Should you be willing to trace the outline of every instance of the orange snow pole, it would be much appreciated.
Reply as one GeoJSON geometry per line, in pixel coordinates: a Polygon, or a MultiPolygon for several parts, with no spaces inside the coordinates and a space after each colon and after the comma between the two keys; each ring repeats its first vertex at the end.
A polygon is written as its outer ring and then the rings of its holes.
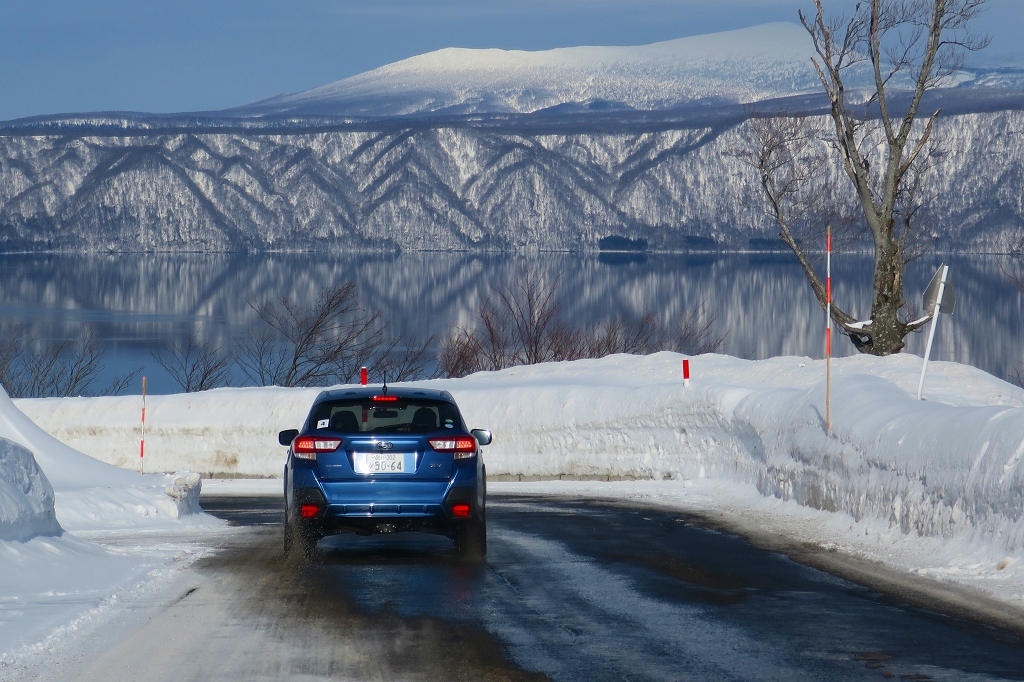
{"type": "Polygon", "coordinates": [[[826,337],[825,341],[826,363],[826,394],[825,398],[826,414],[825,425],[826,435],[830,435],[830,428],[831,424],[830,413],[831,356],[832,321],[831,316],[832,294],[831,267],[832,242],[831,237],[831,228],[827,225],[826,248],[827,253],[826,258],[826,337]]]}
{"type": "Polygon", "coordinates": [[[145,375],[142,378],[142,403],[141,420],[142,430],[140,444],[140,473],[144,473],[144,454],[145,432],[146,397],[146,387],[147,383],[145,375]]]}

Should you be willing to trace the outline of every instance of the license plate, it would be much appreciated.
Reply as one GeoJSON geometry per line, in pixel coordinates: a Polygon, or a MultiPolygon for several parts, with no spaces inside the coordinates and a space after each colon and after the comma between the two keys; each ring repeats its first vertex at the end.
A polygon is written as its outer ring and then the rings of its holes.
{"type": "Polygon", "coordinates": [[[356,473],[370,474],[406,473],[406,453],[387,453],[356,453],[355,466],[356,473]]]}

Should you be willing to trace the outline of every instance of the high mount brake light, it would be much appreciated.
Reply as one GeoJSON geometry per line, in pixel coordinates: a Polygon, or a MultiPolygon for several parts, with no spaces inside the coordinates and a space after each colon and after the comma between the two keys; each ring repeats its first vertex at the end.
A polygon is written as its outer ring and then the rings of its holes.
{"type": "Polygon", "coordinates": [[[370,399],[375,402],[395,402],[399,400],[398,396],[393,396],[384,395],[380,396],[374,396],[370,399]]]}
{"type": "Polygon", "coordinates": [[[440,438],[428,439],[429,444],[435,451],[442,452],[453,452],[455,459],[459,459],[470,458],[476,454],[477,446],[476,440],[471,437],[456,437],[452,438],[440,438]]]}
{"type": "Polygon", "coordinates": [[[332,452],[338,449],[342,443],[342,439],[336,438],[327,438],[306,436],[302,436],[295,439],[292,444],[292,451],[295,457],[302,459],[316,459],[316,454],[322,452],[332,452]]]}

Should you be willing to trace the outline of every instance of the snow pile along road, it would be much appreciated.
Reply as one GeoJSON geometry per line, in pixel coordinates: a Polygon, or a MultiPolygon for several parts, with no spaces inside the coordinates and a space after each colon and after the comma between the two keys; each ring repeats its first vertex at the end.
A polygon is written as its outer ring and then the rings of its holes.
{"type": "MultiPolygon", "coordinates": [[[[150,472],[188,470],[209,474],[224,474],[261,477],[282,475],[285,449],[278,445],[277,435],[280,430],[297,427],[321,389],[222,388],[199,393],[147,396],[147,409],[145,465],[150,472]]],[[[16,404],[49,434],[96,459],[124,468],[138,468],[141,396],[114,397],[17,400],[16,404]]]]}
{"type": "MultiPolygon", "coordinates": [[[[915,400],[921,360],[909,354],[884,358],[861,356],[833,360],[832,433],[824,433],[824,362],[792,357],[747,361],[716,354],[692,358],[693,379],[689,388],[682,387],[680,354],[661,353],[521,367],[454,380],[426,381],[418,385],[449,390],[456,398],[470,426],[492,429],[496,440],[485,451],[490,480],[511,479],[538,492],[636,498],[720,516],[723,511],[780,535],[872,559],[903,570],[978,587],[1015,604],[1024,599],[1024,391],[973,368],[953,363],[931,363],[924,401],[915,400]],[[559,478],[585,480],[539,483],[525,482],[559,478]]],[[[318,389],[249,388],[149,397],[147,415],[147,466],[172,471],[182,468],[233,475],[280,476],[286,449],[277,444],[277,430],[299,427],[318,389]]],[[[22,400],[16,404],[51,434],[94,456],[133,466],[137,456],[139,396],[114,398],[22,400]]]]}
{"type": "MultiPolygon", "coordinates": [[[[54,507],[57,520],[65,530],[107,530],[116,528],[151,527],[176,520],[183,516],[199,512],[198,499],[200,484],[199,476],[186,471],[173,475],[163,474],[143,475],[113,466],[88,456],[66,445],[45,432],[15,406],[5,391],[0,388],[0,436],[21,447],[44,474],[46,503],[54,507]]],[[[45,495],[41,492],[32,495],[45,495]]]]}
{"type": "Polygon", "coordinates": [[[6,393],[0,388],[0,679],[25,679],[18,674],[18,665],[31,656],[42,655],[107,613],[135,591],[174,574],[173,563],[186,564],[197,552],[163,540],[155,547],[140,550],[110,549],[64,531],[117,531],[129,528],[172,528],[179,530],[214,527],[217,523],[200,516],[184,526],[180,518],[198,511],[199,475],[186,472],[178,475],[161,474],[144,476],[97,461],[53,439],[16,408],[6,393]]]}
{"type": "Polygon", "coordinates": [[[831,436],[824,431],[825,401],[823,362],[792,357],[751,362],[723,356],[703,356],[693,360],[695,379],[689,389],[682,389],[678,355],[664,353],[643,358],[616,357],[547,367],[517,368],[489,377],[478,375],[450,388],[475,424],[494,426],[496,446],[488,452],[489,470],[535,477],[574,476],[701,479],[708,478],[754,484],[760,493],[814,508],[883,520],[905,533],[943,537],[965,533],[1017,553],[1024,547],[1024,430],[1024,392],[973,368],[951,363],[933,363],[923,402],[914,400],[921,360],[909,355],[880,358],[861,356],[834,361],[831,436]],[[515,401],[509,388],[530,398],[515,401]]]}
{"type": "Polygon", "coordinates": [[[0,436],[0,541],[24,541],[39,535],[59,535],[62,531],[56,519],[54,508],[54,494],[51,485],[39,468],[31,452],[25,448],[0,436]]]}
{"type": "MultiPolygon", "coordinates": [[[[904,532],[938,537],[964,533],[990,540],[1010,552],[1024,548],[1024,392],[983,372],[953,363],[933,363],[922,403],[914,400],[921,359],[908,355],[880,358],[858,356],[834,361],[832,435],[824,433],[824,362],[791,357],[752,362],[715,354],[694,358],[694,383],[684,390],[680,375],[680,354],[661,353],[647,357],[625,356],[523,367],[454,380],[426,381],[418,385],[447,389],[455,395],[471,427],[492,428],[496,442],[486,450],[489,475],[521,478],[712,479],[753,484],[762,495],[794,500],[804,506],[885,520],[904,532]]],[[[279,477],[286,451],[276,443],[277,430],[298,427],[318,390],[251,388],[149,398],[147,456],[154,468],[279,477]]],[[[130,460],[138,439],[138,397],[24,400],[17,404],[55,436],[94,456],[122,465],[130,460]]]]}

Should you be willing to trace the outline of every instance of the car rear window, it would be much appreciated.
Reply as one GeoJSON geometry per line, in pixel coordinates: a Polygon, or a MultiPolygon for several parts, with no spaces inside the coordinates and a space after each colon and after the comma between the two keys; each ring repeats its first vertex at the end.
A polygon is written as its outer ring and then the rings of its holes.
{"type": "Polygon", "coordinates": [[[368,399],[346,399],[324,402],[315,406],[311,414],[309,426],[310,430],[330,431],[340,433],[425,433],[461,428],[461,418],[455,406],[445,401],[416,398],[400,398],[387,402],[368,399]]]}

